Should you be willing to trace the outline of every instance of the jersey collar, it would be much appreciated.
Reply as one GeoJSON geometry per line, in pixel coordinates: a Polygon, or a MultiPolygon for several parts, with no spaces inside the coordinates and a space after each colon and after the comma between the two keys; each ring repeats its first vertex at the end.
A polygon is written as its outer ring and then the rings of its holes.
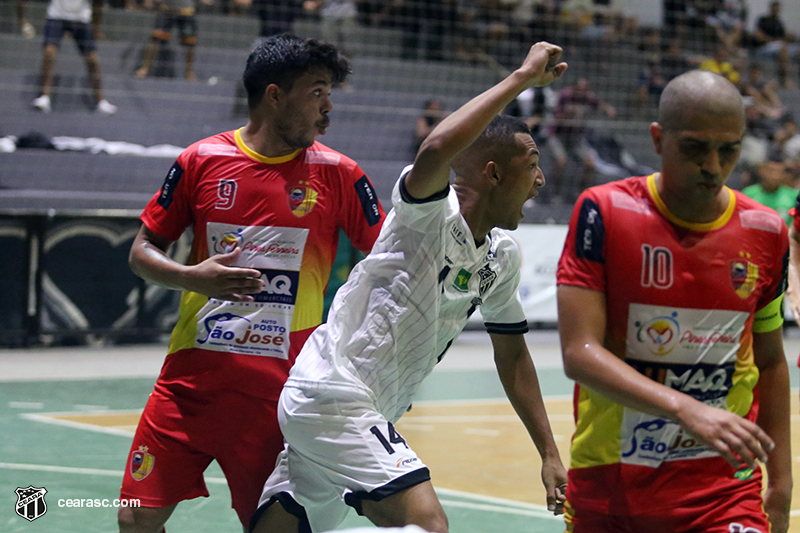
{"type": "Polygon", "coordinates": [[[269,164],[278,164],[290,161],[297,157],[303,149],[298,149],[291,153],[284,156],[274,157],[270,157],[264,156],[250,149],[244,142],[241,137],[241,132],[243,128],[241,128],[235,131],[235,141],[239,149],[249,157],[259,162],[269,164]]]}
{"type": "Polygon", "coordinates": [[[729,203],[722,215],[712,222],[704,223],[697,223],[689,222],[679,218],[670,211],[660,196],[655,182],[657,174],[653,174],[647,177],[647,184],[649,192],[657,208],[668,221],[675,225],[694,231],[705,232],[715,230],[724,226],[731,218],[735,208],[736,200],[734,193],[730,188],[723,186],[729,195],[729,203]]]}

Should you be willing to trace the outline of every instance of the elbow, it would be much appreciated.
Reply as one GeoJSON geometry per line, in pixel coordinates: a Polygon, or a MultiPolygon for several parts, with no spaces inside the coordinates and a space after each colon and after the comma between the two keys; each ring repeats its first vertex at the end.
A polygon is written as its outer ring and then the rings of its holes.
{"type": "Polygon", "coordinates": [[[562,350],[563,365],[565,373],[569,379],[580,382],[582,377],[582,365],[580,363],[580,357],[574,347],[567,347],[562,350]]]}

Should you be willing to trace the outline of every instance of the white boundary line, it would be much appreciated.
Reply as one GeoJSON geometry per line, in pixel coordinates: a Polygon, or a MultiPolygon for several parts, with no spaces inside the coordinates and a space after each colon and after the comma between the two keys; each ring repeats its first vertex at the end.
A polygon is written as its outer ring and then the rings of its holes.
{"type": "MultiPolygon", "coordinates": [[[[560,520],[542,506],[538,506],[520,502],[447,489],[435,489],[438,494],[445,496],[458,497],[487,503],[474,503],[443,499],[441,503],[447,506],[472,509],[476,510],[554,519],[560,520]]],[[[123,474],[122,470],[109,470],[20,463],[0,463],[0,469],[61,473],[121,478],[123,474]]],[[[204,477],[207,484],[224,485],[228,482],[223,478],[213,477],[204,477]]]]}

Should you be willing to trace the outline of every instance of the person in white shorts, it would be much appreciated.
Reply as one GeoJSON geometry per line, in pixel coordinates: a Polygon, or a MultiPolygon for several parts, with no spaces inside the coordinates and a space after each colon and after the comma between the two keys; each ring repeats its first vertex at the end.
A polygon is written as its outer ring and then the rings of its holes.
{"type": "Polygon", "coordinates": [[[441,533],[448,531],[447,518],[431,484],[429,471],[392,425],[408,410],[421,382],[429,374],[479,306],[492,340],[497,368],[507,394],[533,440],[543,460],[542,475],[550,511],[561,513],[567,478],[549,426],[534,367],[523,338],[528,326],[517,294],[521,258],[516,244],[502,229],[515,229],[522,218],[522,207],[546,182],[538,164],[539,152],[526,124],[517,118],[497,115],[524,89],[548,84],[562,75],[568,65],[558,62],[562,49],[549,43],[536,43],[519,69],[442,121],[422,144],[413,165],[404,170],[393,192],[393,207],[370,254],[358,264],[334,299],[327,323],[318,328],[301,351],[279,399],[278,418],[287,444],[265,486],[250,528],[255,533],[307,533],[336,529],[352,506],[378,526],[399,527],[410,524],[441,533]],[[457,175],[452,187],[449,182],[451,165],[457,175]]]}

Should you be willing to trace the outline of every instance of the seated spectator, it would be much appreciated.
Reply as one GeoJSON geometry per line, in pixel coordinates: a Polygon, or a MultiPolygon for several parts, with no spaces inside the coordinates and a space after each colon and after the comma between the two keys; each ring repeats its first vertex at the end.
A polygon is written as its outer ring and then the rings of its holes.
{"type": "Polygon", "coordinates": [[[773,152],[769,159],[757,166],[758,183],[744,188],[742,193],[762,204],[773,209],[786,221],[787,225],[791,225],[792,219],[788,212],[797,202],[798,190],[786,185],[784,158],[780,152],[773,152]]]}
{"type": "Polygon", "coordinates": [[[721,7],[714,13],[706,17],[706,24],[710,27],[714,28],[717,38],[726,48],[730,55],[735,54],[740,45],[745,22],[747,15],[747,8],[743,0],[725,0],[721,7]]]}
{"type": "Polygon", "coordinates": [[[585,78],[581,78],[572,86],[560,91],[551,134],[548,139],[548,148],[556,160],[552,177],[551,191],[558,197],[562,191],[565,167],[569,159],[579,162],[583,168],[577,189],[566,192],[571,197],[593,184],[595,174],[597,155],[589,145],[586,136],[587,120],[593,111],[600,110],[609,118],[616,117],[616,111],[612,106],[601,101],[597,95],[589,90],[589,81],[585,78]]]}
{"type": "MultiPolygon", "coordinates": [[[[185,71],[184,76],[187,81],[198,81],[193,68],[197,36],[196,9],[195,0],[156,0],[156,14],[155,26],[145,51],[141,67],[136,71],[135,76],[140,79],[148,76],[153,62],[161,46],[166,45],[171,39],[171,31],[173,27],[177,28],[180,34],[180,41],[184,49],[185,61],[185,71]]],[[[150,10],[153,6],[153,0],[145,0],[145,6],[150,10]]],[[[210,5],[213,0],[201,0],[205,5],[210,5]]]]}
{"type": "Polygon", "coordinates": [[[301,4],[302,0],[252,0],[254,10],[260,21],[259,37],[263,39],[271,36],[292,31],[292,27],[294,20],[302,11],[301,4]]]}
{"type": "Polygon", "coordinates": [[[345,48],[347,34],[352,32],[352,30],[356,25],[356,21],[358,12],[355,0],[307,0],[303,2],[303,10],[308,14],[320,15],[322,23],[323,40],[336,44],[341,50],[345,48]]]}
{"type": "Polygon", "coordinates": [[[653,56],[647,60],[646,64],[639,73],[638,85],[635,100],[635,104],[636,108],[642,108],[653,98],[657,102],[667,82],[663,75],[660,63],[660,58],[656,55],[653,56]]]}
{"type": "Polygon", "coordinates": [[[781,5],[779,1],[773,1],[770,5],[769,14],[763,16],[758,19],[756,30],[753,37],[758,47],[755,51],[755,58],[776,58],[778,63],[778,78],[781,86],[786,87],[790,85],[788,78],[790,58],[798,58],[798,44],[788,44],[792,37],[786,31],[783,23],[780,18],[780,11],[781,5]]]}
{"type": "Polygon", "coordinates": [[[691,66],[689,61],[682,51],[681,46],[681,41],[678,39],[671,40],[666,54],[662,55],[660,61],[661,73],[667,83],[668,82],[679,75],[690,70],[691,66]]]}
{"type": "Polygon", "coordinates": [[[746,102],[746,106],[754,106],[759,115],[771,119],[777,119],[781,117],[786,110],[775,90],[777,85],[777,80],[766,82],[763,76],[763,71],[761,67],[758,63],[752,63],[748,68],[748,74],[747,79],[742,82],[741,87],[742,95],[749,98],[746,102]]]}
{"type": "Polygon", "coordinates": [[[447,115],[443,105],[438,99],[431,99],[425,102],[422,115],[417,119],[414,140],[414,155],[418,152],[422,143],[430,133],[447,115]]]}
{"type": "Polygon", "coordinates": [[[558,102],[558,94],[548,86],[544,87],[529,88],[519,94],[513,103],[509,105],[504,113],[521,118],[531,130],[531,134],[539,147],[547,143],[548,129],[552,125],[554,112],[558,102]]]}
{"type": "Polygon", "coordinates": [[[786,162],[791,162],[800,161],[800,133],[798,133],[798,128],[794,118],[791,114],[787,113],[780,119],[780,126],[773,136],[775,146],[783,155],[786,162]]]}
{"type": "Polygon", "coordinates": [[[719,44],[716,48],[713,57],[704,60],[699,64],[699,69],[713,72],[722,76],[729,80],[733,84],[738,86],[740,75],[728,60],[728,50],[724,44],[719,44]]]}

